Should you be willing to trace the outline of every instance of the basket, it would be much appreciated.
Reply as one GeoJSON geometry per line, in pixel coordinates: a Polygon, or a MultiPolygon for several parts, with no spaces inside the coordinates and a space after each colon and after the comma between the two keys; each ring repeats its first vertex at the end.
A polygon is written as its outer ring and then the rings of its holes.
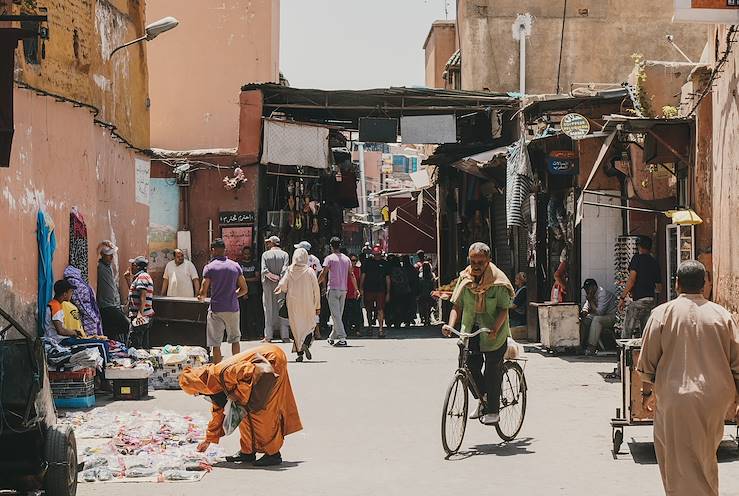
{"type": "Polygon", "coordinates": [[[90,368],[77,371],[66,372],[50,371],[49,378],[52,394],[56,404],[58,399],[85,398],[94,397],[95,383],[94,384],[95,370],[90,368]]]}

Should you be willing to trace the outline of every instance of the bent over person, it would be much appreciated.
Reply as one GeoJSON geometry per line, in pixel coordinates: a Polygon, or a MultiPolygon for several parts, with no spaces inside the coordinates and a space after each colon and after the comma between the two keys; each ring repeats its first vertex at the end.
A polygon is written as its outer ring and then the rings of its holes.
{"type": "Polygon", "coordinates": [[[212,404],[212,415],[204,441],[197,446],[199,452],[205,451],[211,443],[217,443],[225,434],[224,425],[226,404],[229,400],[247,412],[239,425],[240,439],[240,452],[231,457],[226,457],[227,461],[252,463],[256,466],[274,466],[282,463],[281,450],[285,436],[303,430],[289,378],[285,353],[276,345],[264,344],[245,352],[231,357],[219,363],[193,369],[189,368],[182,373],[179,380],[182,389],[186,394],[207,396],[212,404]],[[256,460],[257,452],[265,455],[256,460]]]}
{"type": "Polygon", "coordinates": [[[736,416],[735,401],[739,394],[739,332],[731,314],[721,306],[705,299],[702,293],[705,282],[705,268],[699,261],[685,261],[677,271],[678,298],[656,308],[647,322],[637,369],[644,381],[642,393],[644,407],[651,410],[656,399],[654,422],[654,444],[665,491],[668,496],[719,496],[718,466],[716,453],[724,434],[724,422],[727,417],[736,416]]]}
{"type": "Polygon", "coordinates": [[[469,266],[461,272],[451,300],[453,305],[448,324],[441,329],[446,336],[451,336],[451,330],[457,323],[461,315],[461,332],[472,333],[479,329],[490,330],[470,339],[469,348],[472,353],[467,358],[467,365],[486,400],[470,418],[480,418],[484,424],[491,425],[498,423],[499,419],[501,388],[504,358],[510,333],[508,311],[512,304],[514,290],[507,276],[491,262],[490,249],[488,245],[479,242],[471,245],[469,249],[469,266]],[[484,376],[482,370],[483,362],[485,366],[484,376]]]}

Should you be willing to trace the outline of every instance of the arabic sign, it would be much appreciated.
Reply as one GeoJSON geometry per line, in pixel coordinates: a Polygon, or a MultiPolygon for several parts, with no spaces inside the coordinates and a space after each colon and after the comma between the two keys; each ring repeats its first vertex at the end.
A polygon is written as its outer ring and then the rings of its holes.
{"type": "Polygon", "coordinates": [[[735,24],[739,23],[739,0],[675,0],[675,14],[673,20],[677,22],[689,22],[719,24],[735,24]]]}
{"type": "Polygon", "coordinates": [[[228,227],[222,228],[222,237],[226,246],[226,256],[230,259],[236,261],[240,261],[242,248],[245,246],[252,246],[253,240],[253,226],[248,226],[246,227],[228,227]]]}
{"type": "Polygon", "coordinates": [[[547,157],[547,164],[549,172],[554,175],[573,175],[578,173],[578,164],[579,166],[578,155],[576,152],[568,150],[563,150],[561,151],[551,151],[547,157]]]}
{"type": "Polygon", "coordinates": [[[564,116],[560,124],[561,130],[568,136],[573,139],[580,139],[590,133],[590,123],[585,117],[577,113],[571,113],[564,116]]]}
{"type": "Polygon", "coordinates": [[[219,212],[219,225],[225,225],[252,224],[255,222],[255,212],[248,212],[243,211],[239,212],[219,212]]]}
{"type": "Polygon", "coordinates": [[[149,205],[150,197],[150,162],[147,160],[135,159],[135,201],[145,205],[149,205]]]}

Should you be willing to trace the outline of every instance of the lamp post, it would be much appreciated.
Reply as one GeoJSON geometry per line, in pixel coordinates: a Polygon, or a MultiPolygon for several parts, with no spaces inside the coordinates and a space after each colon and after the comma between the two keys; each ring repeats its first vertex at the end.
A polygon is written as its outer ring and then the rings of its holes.
{"type": "Polygon", "coordinates": [[[145,35],[139,38],[135,39],[120,46],[111,51],[109,58],[111,58],[117,51],[137,43],[144,41],[150,41],[157,37],[158,35],[175,28],[180,23],[175,17],[168,16],[146,26],[145,31],[145,35]]]}

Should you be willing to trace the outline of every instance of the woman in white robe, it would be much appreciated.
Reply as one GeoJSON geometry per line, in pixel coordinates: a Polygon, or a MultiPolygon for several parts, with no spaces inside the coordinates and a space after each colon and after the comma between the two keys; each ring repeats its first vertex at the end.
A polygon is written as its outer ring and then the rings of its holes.
{"type": "Polygon", "coordinates": [[[298,355],[296,361],[302,362],[304,354],[310,361],[312,357],[310,350],[316,317],[320,312],[320,290],[315,273],[308,263],[309,254],[304,248],[297,248],[293,255],[293,262],[289,267],[275,291],[276,294],[287,293],[286,299],[290,326],[294,341],[293,350],[298,355]]]}

